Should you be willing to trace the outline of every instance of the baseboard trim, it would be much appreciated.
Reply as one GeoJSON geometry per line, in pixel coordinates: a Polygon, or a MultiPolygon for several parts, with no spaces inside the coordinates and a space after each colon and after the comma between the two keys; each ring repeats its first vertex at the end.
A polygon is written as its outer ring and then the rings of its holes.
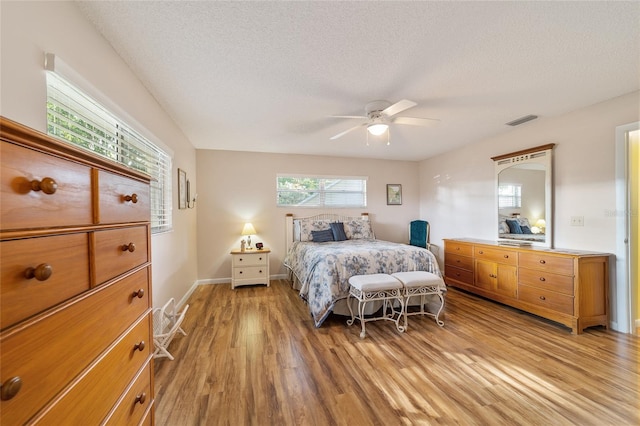
{"type": "Polygon", "coordinates": [[[193,282],[193,283],[189,289],[177,304],[177,310],[181,310],[183,306],[184,306],[191,295],[195,290],[199,284],[197,280],[193,282]]]}
{"type": "MultiPolygon", "coordinates": [[[[223,284],[231,284],[231,277],[227,278],[220,278],[202,279],[196,281],[196,285],[200,285],[223,284]]],[[[277,274],[275,275],[270,275],[270,280],[284,279],[288,279],[288,274],[277,274]]]]}

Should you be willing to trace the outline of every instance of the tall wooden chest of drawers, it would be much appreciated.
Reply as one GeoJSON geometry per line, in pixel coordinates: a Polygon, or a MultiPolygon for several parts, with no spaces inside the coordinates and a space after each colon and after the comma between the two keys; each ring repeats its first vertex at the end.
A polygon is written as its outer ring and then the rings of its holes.
{"type": "Polygon", "coordinates": [[[0,423],[4,425],[34,424],[153,424],[154,387],[153,378],[149,177],[75,148],[0,116],[1,161],[0,250],[1,272],[0,295],[0,423]]]}
{"type": "Polygon", "coordinates": [[[609,270],[609,254],[582,251],[525,247],[503,246],[494,242],[469,239],[445,239],[445,280],[448,285],[468,291],[563,324],[571,328],[573,333],[578,334],[588,327],[598,325],[608,326],[609,317],[608,294],[609,270]]]}

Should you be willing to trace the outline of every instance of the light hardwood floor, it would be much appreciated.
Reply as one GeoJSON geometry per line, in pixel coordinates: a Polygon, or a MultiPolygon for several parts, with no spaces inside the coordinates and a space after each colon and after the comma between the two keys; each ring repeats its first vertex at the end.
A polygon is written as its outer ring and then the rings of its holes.
{"type": "Polygon", "coordinates": [[[579,335],[571,335],[569,328],[451,289],[446,296],[445,325],[442,329],[429,317],[409,317],[409,331],[400,335],[389,321],[367,323],[367,338],[359,339],[359,323],[347,327],[343,317],[331,317],[316,330],[303,302],[286,281],[274,280],[269,288],[263,286],[241,287],[231,291],[230,285],[200,286],[189,299],[190,307],[183,327],[189,336],[176,336],[169,349],[177,360],[156,359],[156,425],[420,425],[640,425],[639,338],[594,327],[579,335]]]}

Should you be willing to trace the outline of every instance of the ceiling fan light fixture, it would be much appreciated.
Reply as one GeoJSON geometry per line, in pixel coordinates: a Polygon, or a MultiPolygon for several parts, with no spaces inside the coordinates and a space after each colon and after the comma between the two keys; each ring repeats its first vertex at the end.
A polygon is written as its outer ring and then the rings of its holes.
{"type": "Polygon", "coordinates": [[[388,128],[388,124],[378,123],[374,123],[376,124],[371,124],[367,126],[367,129],[370,134],[377,136],[381,135],[385,132],[386,132],[388,128]]]}

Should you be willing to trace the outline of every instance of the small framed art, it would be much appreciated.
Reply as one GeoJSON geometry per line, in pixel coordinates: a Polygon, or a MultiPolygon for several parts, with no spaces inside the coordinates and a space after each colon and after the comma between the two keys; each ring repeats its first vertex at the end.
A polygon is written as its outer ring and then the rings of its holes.
{"type": "Polygon", "coordinates": [[[178,169],[178,209],[187,209],[187,178],[185,170],[178,169]]]}
{"type": "Polygon", "coordinates": [[[402,184],[387,184],[387,205],[402,205],[402,184]]]}

